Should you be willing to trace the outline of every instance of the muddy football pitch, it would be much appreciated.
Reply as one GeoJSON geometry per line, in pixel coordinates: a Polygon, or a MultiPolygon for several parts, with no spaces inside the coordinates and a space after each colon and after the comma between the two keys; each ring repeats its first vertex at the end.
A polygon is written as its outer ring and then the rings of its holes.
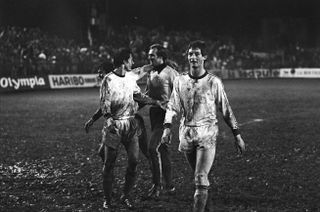
{"type": "MultiPolygon", "coordinates": [[[[242,136],[247,144],[247,150],[242,157],[237,154],[234,147],[232,133],[219,116],[220,131],[218,139],[216,159],[209,177],[211,183],[210,196],[212,211],[320,211],[320,79],[295,79],[274,79],[270,80],[225,80],[224,84],[229,100],[237,119],[241,126],[242,136]]],[[[103,196],[101,178],[102,162],[97,154],[103,119],[96,122],[87,135],[83,127],[86,120],[94,113],[98,106],[99,93],[97,89],[79,89],[25,92],[0,94],[0,211],[102,211],[103,196]]],[[[194,188],[192,173],[183,155],[177,151],[177,122],[175,122],[173,142],[171,149],[173,172],[173,180],[177,192],[173,195],[163,195],[157,200],[145,200],[144,196],[151,185],[151,174],[146,159],[140,154],[137,180],[132,197],[136,206],[135,211],[156,211],[179,212],[190,211],[192,204],[194,188]]],[[[115,166],[114,211],[126,211],[119,201],[127,161],[125,152],[122,147],[115,166]]],[[[150,137],[150,127],[147,106],[139,112],[144,118],[150,137]]]]}

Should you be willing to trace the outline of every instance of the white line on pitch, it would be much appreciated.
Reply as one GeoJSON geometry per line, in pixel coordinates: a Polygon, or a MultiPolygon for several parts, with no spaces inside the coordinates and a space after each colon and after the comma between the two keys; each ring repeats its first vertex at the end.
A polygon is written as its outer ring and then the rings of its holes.
{"type": "Polygon", "coordinates": [[[265,121],[262,119],[252,119],[252,120],[245,122],[239,124],[239,126],[241,126],[254,123],[259,122],[265,121]]]}

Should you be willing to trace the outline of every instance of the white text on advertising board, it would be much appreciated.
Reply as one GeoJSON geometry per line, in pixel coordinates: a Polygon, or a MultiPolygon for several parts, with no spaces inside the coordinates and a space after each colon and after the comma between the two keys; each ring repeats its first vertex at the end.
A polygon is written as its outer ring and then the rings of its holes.
{"type": "Polygon", "coordinates": [[[52,77],[52,82],[54,86],[61,86],[61,85],[65,86],[72,85],[82,85],[84,84],[84,80],[82,76],[59,76],[55,77],[52,77]]]}
{"type": "Polygon", "coordinates": [[[48,75],[50,86],[53,89],[76,88],[93,87],[95,87],[97,86],[97,75],[95,74],[71,74],[69,75],[48,75]]]}
{"type": "Polygon", "coordinates": [[[36,86],[43,86],[45,85],[45,81],[44,78],[40,77],[39,78],[35,76],[36,77],[28,78],[19,78],[3,77],[0,80],[0,86],[3,88],[12,87],[16,90],[17,90],[21,87],[28,87],[33,88],[36,86]]]}

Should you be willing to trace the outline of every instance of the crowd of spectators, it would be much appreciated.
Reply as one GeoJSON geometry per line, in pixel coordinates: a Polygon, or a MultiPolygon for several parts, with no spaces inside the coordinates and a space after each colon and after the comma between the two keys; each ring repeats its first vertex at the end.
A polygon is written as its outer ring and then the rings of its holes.
{"type": "Polygon", "coordinates": [[[87,47],[72,40],[67,40],[45,33],[37,28],[5,27],[7,28],[0,28],[0,61],[1,75],[16,77],[21,76],[56,74],[88,73],[91,73],[93,65],[98,63],[98,59],[103,57],[107,58],[108,56],[100,55],[99,51],[87,47]]]}
{"type": "Polygon", "coordinates": [[[95,67],[103,61],[112,59],[112,55],[119,47],[128,46],[132,49],[137,66],[147,63],[147,50],[149,45],[155,43],[160,43],[168,49],[170,54],[170,58],[178,64],[178,71],[183,72],[187,67],[187,63],[185,55],[185,49],[187,45],[191,40],[200,39],[205,40],[208,46],[208,56],[206,68],[212,70],[266,68],[278,68],[285,67],[289,68],[302,67],[320,67],[320,48],[306,49],[296,45],[280,50],[271,50],[267,52],[260,52],[253,49],[238,48],[232,38],[227,37],[213,38],[198,32],[190,31],[166,30],[163,28],[148,29],[143,27],[131,26],[117,28],[109,27],[103,35],[98,39],[94,39],[91,46],[71,40],[67,40],[44,32],[37,28],[5,27],[0,27],[0,75],[13,77],[38,75],[57,74],[66,74],[95,73],[95,67]]]}

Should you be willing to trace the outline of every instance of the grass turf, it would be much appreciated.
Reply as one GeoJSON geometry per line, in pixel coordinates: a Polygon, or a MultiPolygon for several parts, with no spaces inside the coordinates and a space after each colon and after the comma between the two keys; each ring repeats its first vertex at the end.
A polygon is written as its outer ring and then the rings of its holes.
{"type": "MultiPolygon", "coordinates": [[[[241,157],[235,153],[232,134],[220,118],[220,133],[218,142],[216,159],[210,174],[212,209],[216,211],[317,211],[320,207],[320,182],[319,178],[320,168],[320,123],[320,80],[291,79],[293,80],[236,80],[224,81],[225,86],[230,102],[238,121],[241,125],[242,135],[248,146],[245,154],[241,157]]],[[[0,211],[100,211],[103,199],[101,176],[102,163],[96,153],[100,139],[100,132],[103,123],[102,119],[95,123],[89,134],[85,134],[83,127],[85,121],[91,116],[98,106],[98,89],[74,89],[70,90],[41,91],[6,94],[0,95],[0,211]]],[[[178,192],[173,196],[163,196],[157,201],[141,201],[141,197],[151,185],[151,175],[145,158],[141,155],[138,170],[137,185],[133,192],[138,211],[186,211],[191,207],[193,194],[193,179],[192,174],[182,154],[177,151],[178,140],[175,133],[175,141],[172,145],[173,178],[178,192]]],[[[123,182],[126,165],[126,155],[122,147],[115,169],[115,211],[123,209],[118,200],[123,182]]],[[[150,129],[148,117],[148,108],[144,108],[140,112],[144,118],[150,136],[150,129]]],[[[177,133],[177,126],[173,131],[177,133]]]]}

